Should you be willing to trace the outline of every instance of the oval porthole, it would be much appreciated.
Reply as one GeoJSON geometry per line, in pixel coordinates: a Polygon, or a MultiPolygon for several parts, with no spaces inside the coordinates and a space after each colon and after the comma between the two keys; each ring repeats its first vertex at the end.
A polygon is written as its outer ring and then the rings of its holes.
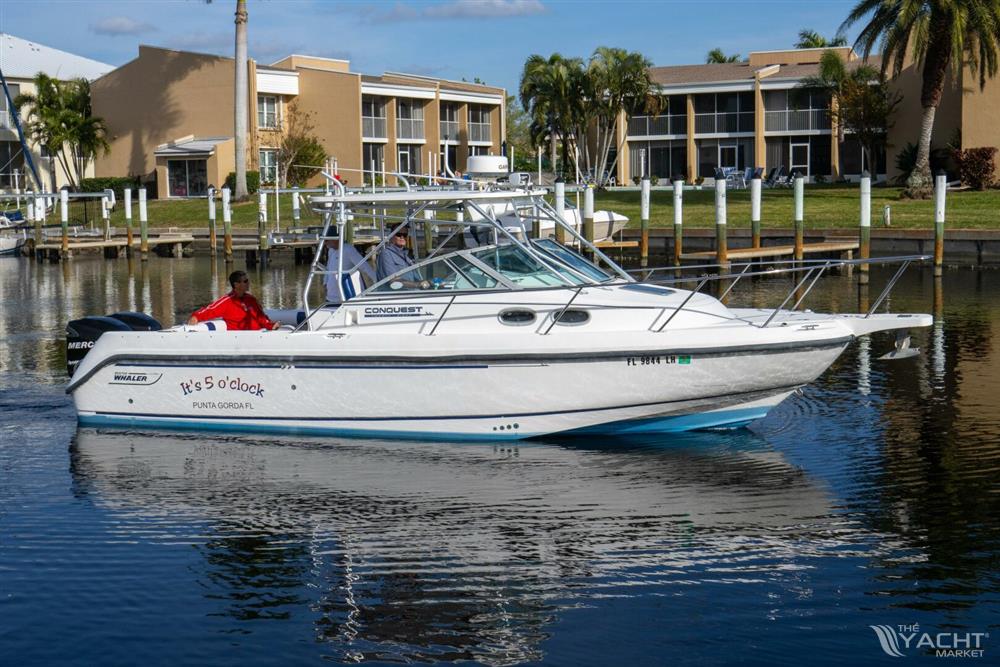
{"type": "Polygon", "coordinates": [[[531,324],[535,321],[536,315],[534,311],[523,309],[513,309],[501,312],[499,316],[500,321],[505,324],[515,326],[522,326],[531,324]]]}
{"type": "Polygon", "coordinates": [[[568,309],[560,312],[556,312],[553,316],[557,324],[564,325],[580,325],[584,324],[590,319],[590,315],[588,311],[577,309],[568,309]]]}

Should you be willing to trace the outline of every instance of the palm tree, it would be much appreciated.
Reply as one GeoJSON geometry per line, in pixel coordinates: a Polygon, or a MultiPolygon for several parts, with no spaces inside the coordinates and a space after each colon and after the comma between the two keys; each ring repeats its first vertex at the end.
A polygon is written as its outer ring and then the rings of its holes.
{"type": "Polygon", "coordinates": [[[716,47],[709,51],[706,56],[706,64],[711,64],[734,63],[740,61],[740,54],[726,55],[721,48],[716,47]]]}
{"type": "Polygon", "coordinates": [[[234,198],[243,201],[248,195],[246,178],[247,156],[248,79],[247,30],[248,14],[245,0],[238,0],[235,15],[235,115],[234,121],[235,135],[235,173],[234,198]]]}
{"type": "Polygon", "coordinates": [[[799,31],[799,39],[795,45],[795,49],[824,48],[847,46],[847,38],[840,34],[831,39],[827,39],[817,32],[809,29],[804,29],[799,31]]]}
{"type": "Polygon", "coordinates": [[[588,115],[594,122],[596,151],[595,160],[595,176],[599,185],[604,185],[605,174],[610,174],[622,152],[617,142],[616,126],[619,115],[657,115],[664,109],[664,99],[659,93],[648,73],[652,63],[638,52],[629,52],[620,48],[597,47],[588,64],[587,73],[593,93],[587,104],[588,115]],[[608,164],[611,145],[617,146],[615,162],[608,164]]]}
{"type": "Polygon", "coordinates": [[[61,82],[40,72],[33,79],[35,94],[20,94],[13,102],[26,119],[26,128],[35,143],[45,147],[56,157],[71,187],[77,190],[89,163],[100,150],[106,152],[110,149],[106,137],[106,127],[102,118],[92,116],[90,85],[84,78],[61,82]]]}
{"type": "Polygon", "coordinates": [[[818,90],[824,91],[830,100],[830,114],[837,122],[839,143],[844,143],[845,131],[849,129],[861,145],[866,165],[876,165],[876,150],[884,143],[886,134],[892,122],[891,117],[900,101],[899,95],[889,91],[887,83],[877,70],[864,64],[850,69],[844,59],[836,51],[828,50],[821,55],[818,75],[803,78],[795,91],[801,93],[818,90]]]}
{"type": "Polygon", "coordinates": [[[576,124],[582,99],[581,92],[583,65],[579,58],[566,58],[555,52],[548,59],[536,54],[529,57],[523,67],[519,88],[520,102],[531,120],[531,133],[533,142],[538,145],[547,138],[550,145],[550,158],[553,171],[555,171],[558,143],[561,137],[565,141],[576,124]]]}
{"type": "Polygon", "coordinates": [[[1000,44],[1000,3],[995,0],[859,0],[841,26],[841,31],[861,21],[866,22],[854,45],[860,46],[866,59],[877,45],[881,51],[883,74],[891,65],[894,76],[899,74],[909,53],[922,71],[921,101],[923,112],[915,167],[907,181],[907,194],[916,197],[929,197],[932,185],[929,162],[935,112],[941,100],[947,71],[958,74],[966,63],[978,75],[981,89],[997,73],[1000,44]]]}

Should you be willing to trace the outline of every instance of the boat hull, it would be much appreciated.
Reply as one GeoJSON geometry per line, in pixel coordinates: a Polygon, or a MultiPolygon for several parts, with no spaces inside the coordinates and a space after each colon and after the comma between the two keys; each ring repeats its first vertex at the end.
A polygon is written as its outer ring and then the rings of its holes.
{"type": "Polygon", "coordinates": [[[123,359],[101,367],[73,391],[80,422],[86,425],[291,433],[347,436],[463,440],[513,440],[564,432],[614,434],[671,432],[740,426],[762,417],[796,388],[817,378],[837,357],[849,341],[844,339],[770,350],[654,351],[602,356],[410,362],[272,358],[248,361],[201,359],[149,361],[123,359]]]}

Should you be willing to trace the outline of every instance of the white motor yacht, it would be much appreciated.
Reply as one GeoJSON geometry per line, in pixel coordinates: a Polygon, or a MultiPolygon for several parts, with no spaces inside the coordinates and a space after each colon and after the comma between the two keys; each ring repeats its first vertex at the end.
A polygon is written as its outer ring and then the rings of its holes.
{"type": "MultiPolygon", "coordinates": [[[[810,268],[794,290],[777,309],[731,308],[700,290],[709,279],[704,277],[695,290],[637,281],[561,220],[540,191],[468,190],[349,193],[341,188],[339,193],[311,198],[326,219],[303,295],[302,322],[276,331],[224,331],[222,326],[159,328],[124,317],[105,326],[102,318],[85,318],[68,325],[69,364],[76,365],[68,388],[83,424],[284,432],[408,438],[508,440],[568,432],[626,434],[738,427],[764,416],[790,394],[822,374],[854,339],[874,332],[931,326],[930,315],[876,313],[895,278],[865,315],[820,314],[797,309],[822,272],[820,265],[810,268]],[[351,212],[382,210],[394,226],[385,237],[404,227],[419,228],[441,242],[412,265],[354,295],[348,266],[335,267],[344,295],[343,306],[309,304],[313,281],[329,273],[319,259],[324,237],[343,232],[351,212]],[[515,208],[529,204],[565,232],[603,267],[551,239],[512,234],[497,216],[480,204],[506,201],[515,208]],[[470,224],[491,238],[480,248],[460,248],[456,240],[470,224]],[[478,221],[444,219],[457,203],[479,215],[478,221]]],[[[385,241],[371,247],[367,259],[382,251],[385,241]]],[[[909,337],[900,336],[900,348],[908,347],[909,337]]]]}

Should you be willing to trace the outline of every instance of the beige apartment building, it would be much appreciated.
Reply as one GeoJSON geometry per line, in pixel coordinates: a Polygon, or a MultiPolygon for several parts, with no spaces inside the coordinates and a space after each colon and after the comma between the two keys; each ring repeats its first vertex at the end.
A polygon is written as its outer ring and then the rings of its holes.
{"type": "MultiPolygon", "coordinates": [[[[311,116],[314,132],[349,184],[371,178],[361,171],[394,172],[425,174],[447,161],[453,170],[464,171],[468,155],[501,154],[505,137],[504,88],[390,72],[375,77],[350,71],[349,61],[292,54],[268,66],[249,61],[250,108],[246,109],[249,129],[248,169],[260,171],[262,183],[273,183],[277,173],[277,150],[292,104],[311,116]]],[[[135,175],[155,184],[158,198],[202,196],[210,185],[219,187],[234,168],[234,59],[140,45],[138,57],[92,83],[94,113],[106,121],[111,152],[97,161],[98,176],[135,175]]]]}
{"type": "MultiPolygon", "coordinates": [[[[857,179],[864,170],[880,178],[897,177],[896,156],[909,142],[917,143],[921,118],[919,69],[908,63],[892,84],[902,97],[884,150],[873,165],[866,164],[859,144],[848,132],[841,143],[836,122],[830,118],[830,98],[821,91],[802,90],[803,81],[818,74],[820,57],[826,49],[802,49],[752,52],[746,62],[655,67],[650,70],[651,77],[668,100],[668,111],[656,117],[638,116],[619,119],[619,138],[624,150],[615,174],[622,184],[646,173],[663,179],[682,174],[689,183],[699,178],[712,180],[717,167],[742,171],[749,167],[763,167],[766,174],[776,167],[783,167],[786,174],[798,172],[813,180],[857,179]]],[[[1000,126],[995,121],[1000,103],[1000,82],[993,80],[980,92],[977,76],[966,70],[959,76],[949,76],[946,92],[936,115],[932,146],[945,147],[960,133],[962,147],[1000,146],[1000,126]]],[[[847,46],[834,49],[850,67],[857,67],[863,61],[847,46]]],[[[868,64],[878,68],[881,62],[874,57],[868,64]]]]}

